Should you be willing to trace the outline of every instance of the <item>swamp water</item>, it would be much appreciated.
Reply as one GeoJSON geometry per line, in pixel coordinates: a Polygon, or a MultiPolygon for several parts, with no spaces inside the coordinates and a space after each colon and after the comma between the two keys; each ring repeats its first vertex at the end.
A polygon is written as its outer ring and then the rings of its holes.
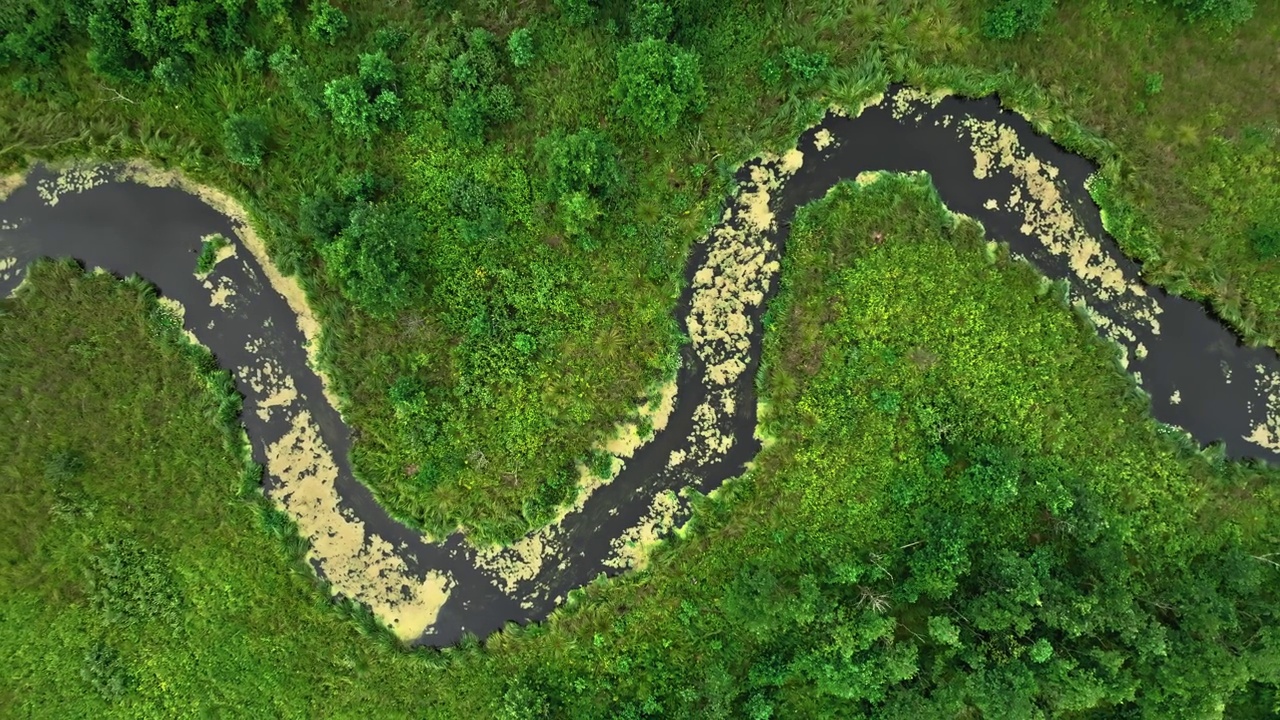
{"type": "Polygon", "coordinates": [[[544,619],[573,588],[644,563],[644,548],[688,516],[685,487],[706,493],[742,472],[758,451],[754,385],[763,334],[760,317],[777,284],[781,248],[796,209],[865,172],[927,172],[949,210],[980,220],[989,238],[1005,243],[1050,278],[1065,280],[1101,333],[1119,345],[1123,362],[1151,398],[1154,417],[1185,429],[1201,443],[1224,441],[1228,457],[1280,460],[1280,360],[1272,350],[1246,348],[1199,304],[1142,285],[1138,270],[1106,234],[1084,184],[1093,169],[1087,161],[1063,151],[992,99],[968,100],[897,88],[854,117],[834,112],[800,136],[796,150],[750,162],[739,171],[740,191],[726,206],[723,221],[691,250],[676,316],[690,337],[676,378],[650,405],[654,437],[641,443],[631,426],[608,448],[616,454],[611,482],[585,480],[578,501],[555,522],[507,548],[476,549],[459,533],[435,543],[393,520],[353,476],[347,459],[352,435],[325,391],[324,379],[309,364],[308,346],[318,331],[295,283],[275,272],[232,202],[214,191],[187,192],[174,177],[102,167],[56,172],[40,167],[0,205],[0,297],[16,289],[28,264],[39,257],[73,257],[88,267],[145,278],[182,309],[184,327],[235,373],[254,459],[265,466],[264,492],[293,517],[311,546],[310,561],[336,593],[364,602],[406,642],[451,645],[466,631],[484,637],[509,623],[544,619]],[[193,274],[202,239],[216,233],[235,239],[206,277],[193,274]]]}

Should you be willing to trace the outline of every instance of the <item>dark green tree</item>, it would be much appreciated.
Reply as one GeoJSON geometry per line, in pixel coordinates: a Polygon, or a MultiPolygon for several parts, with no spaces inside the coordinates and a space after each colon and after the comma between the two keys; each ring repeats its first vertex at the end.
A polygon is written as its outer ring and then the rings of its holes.
{"type": "Polygon", "coordinates": [[[508,56],[512,65],[517,68],[522,68],[528,66],[534,61],[536,54],[534,49],[532,32],[527,28],[517,28],[508,37],[507,44],[508,56]]]}
{"type": "Polygon", "coordinates": [[[698,56],[664,40],[652,38],[627,45],[617,54],[618,78],[613,87],[619,113],[650,134],[659,137],[669,134],[685,115],[701,112],[705,105],[706,95],[698,56]]]}
{"type": "Polygon", "coordinates": [[[261,164],[266,147],[269,129],[265,121],[257,115],[238,113],[227,118],[224,124],[224,145],[229,159],[239,164],[254,167],[261,164]]]}
{"type": "Polygon", "coordinates": [[[553,0],[565,23],[571,26],[584,26],[591,22],[596,16],[598,9],[593,0],[553,0]]]}
{"type": "Polygon", "coordinates": [[[671,6],[663,0],[633,0],[632,6],[628,15],[628,21],[632,37],[638,40],[647,38],[668,39],[675,28],[675,19],[671,6]]]}
{"type": "Polygon", "coordinates": [[[319,252],[328,274],[354,304],[374,316],[390,317],[421,300],[427,287],[426,278],[428,267],[424,256],[422,228],[411,212],[400,206],[383,203],[361,203],[351,213],[347,224],[336,237],[320,244],[319,252]]]}
{"type": "Polygon", "coordinates": [[[349,24],[346,15],[339,9],[326,0],[313,0],[310,6],[310,10],[312,17],[308,27],[308,32],[313,39],[330,44],[334,43],[339,36],[345,31],[349,24]]]}

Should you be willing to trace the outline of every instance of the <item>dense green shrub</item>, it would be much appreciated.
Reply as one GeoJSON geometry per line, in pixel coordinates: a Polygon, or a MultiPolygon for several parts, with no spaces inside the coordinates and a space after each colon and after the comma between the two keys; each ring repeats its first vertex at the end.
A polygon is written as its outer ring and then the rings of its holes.
{"type": "Polygon", "coordinates": [[[559,11],[565,23],[572,26],[582,26],[591,22],[596,16],[597,8],[593,0],[553,0],[554,4],[559,11]]]}
{"type": "Polygon", "coordinates": [[[324,88],[324,102],[336,125],[348,134],[367,139],[372,137],[382,126],[395,124],[401,117],[401,102],[395,88],[396,77],[394,64],[384,51],[360,55],[358,73],[353,76],[346,76],[329,81],[324,88]]]}
{"type": "Polygon", "coordinates": [[[106,623],[130,626],[144,623],[157,622],[173,625],[180,623],[182,603],[180,590],[165,559],[130,538],[121,538],[104,544],[89,560],[88,582],[90,603],[102,616],[106,623]]]}
{"type": "Polygon", "coordinates": [[[89,61],[94,71],[113,80],[141,81],[149,71],[157,80],[171,88],[182,85],[194,58],[207,58],[215,52],[223,53],[243,47],[247,17],[244,0],[226,0],[222,2],[206,2],[202,0],[156,0],[152,2],[131,2],[127,0],[95,0],[86,3],[72,2],[67,5],[67,17],[74,26],[85,31],[90,38],[89,61]]]}
{"type": "Polygon", "coordinates": [[[669,134],[684,116],[702,111],[705,106],[706,96],[698,55],[663,40],[652,38],[629,44],[620,51],[617,58],[619,75],[612,90],[618,103],[618,113],[652,135],[660,137],[669,134]]]}
{"type": "Polygon", "coordinates": [[[801,83],[811,83],[822,78],[826,73],[830,64],[830,57],[826,53],[818,51],[808,52],[799,47],[792,46],[785,48],[782,54],[782,59],[788,74],[797,81],[801,83]]]}
{"type": "Polygon", "coordinates": [[[1249,238],[1252,249],[1259,258],[1266,260],[1274,259],[1280,256],[1280,218],[1256,223],[1250,228],[1249,238]]]}
{"type": "Polygon", "coordinates": [[[256,0],[256,6],[262,15],[277,22],[283,22],[287,20],[289,8],[291,4],[291,0],[256,0]]]}
{"type": "Polygon", "coordinates": [[[308,32],[313,39],[331,44],[345,31],[349,24],[346,15],[338,8],[334,6],[327,0],[313,0],[310,6],[312,17],[308,27],[308,32]]]}
{"type": "Polygon", "coordinates": [[[152,77],[163,87],[168,90],[174,90],[186,86],[190,81],[192,72],[189,62],[181,56],[162,57],[152,68],[152,77]]]}
{"type": "Polygon", "coordinates": [[[604,133],[591,129],[585,129],[571,134],[559,134],[546,137],[540,140],[537,146],[537,154],[545,173],[545,185],[547,194],[552,202],[569,193],[580,191],[602,198],[611,197],[622,185],[622,174],[618,159],[619,152],[617,147],[604,133]]]}
{"type": "Polygon", "coordinates": [[[1056,0],[999,0],[985,12],[982,22],[982,31],[988,37],[996,39],[1010,39],[1041,30],[1045,21],[1053,10],[1056,0]]]}
{"type": "Polygon", "coordinates": [[[229,245],[229,241],[223,236],[218,233],[206,239],[202,244],[201,250],[197,258],[195,273],[198,275],[205,275],[212,271],[219,251],[229,245]]]}
{"type": "Polygon", "coordinates": [[[1189,20],[1195,22],[1204,22],[1228,26],[1234,26],[1245,22],[1252,18],[1255,10],[1255,0],[1167,0],[1189,20]]]}
{"type": "Polygon", "coordinates": [[[474,28],[468,31],[457,31],[447,57],[435,63],[432,68],[433,84],[443,95],[446,108],[446,125],[460,138],[474,143],[483,140],[486,129],[491,125],[512,119],[516,113],[516,102],[513,90],[503,82],[503,72],[501,47],[496,35],[483,28],[474,28]]]}
{"type": "Polygon", "coordinates": [[[100,640],[91,643],[85,654],[80,676],[104,699],[110,702],[118,701],[136,687],[136,680],[129,665],[121,656],[120,651],[100,640]]]}
{"type": "Polygon", "coordinates": [[[257,115],[238,113],[227,118],[224,124],[224,147],[230,160],[238,164],[255,167],[261,164],[265,152],[269,129],[265,121],[257,115]]]}
{"type": "Polygon", "coordinates": [[[675,18],[671,6],[663,0],[633,0],[631,9],[628,15],[628,21],[633,38],[638,40],[647,38],[668,39],[674,30],[675,24],[675,18]]]}
{"type": "Polygon", "coordinates": [[[581,236],[591,229],[604,211],[604,205],[614,198],[622,183],[622,174],[617,160],[618,150],[611,140],[598,131],[588,129],[567,135],[558,134],[544,138],[538,142],[537,154],[544,170],[544,193],[548,202],[558,204],[558,209],[566,234],[573,236],[581,236]]]}
{"type": "Polygon", "coordinates": [[[262,71],[266,66],[267,59],[263,51],[255,46],[247,47],[242,55],[242,62],[246,68],[252,71],[262,71]]]}
{"type": "Polygon", "coordinates": [[[59,3],[45,2],[41,0],[11,0],[0,5],[0,68],[11,65],[45,68],[53,66],[62,53],[65,41],[66,27],[65,18],[59,3]]]}
{"type": "Polygon", "coordinates": [[[507,44],[508,56],[512,65],[517,68],[526,67],[532,63],[536,57],[532,33],[528,28],[517,28],[508,37],[507,44]]]}
{"type": "Polygon", "coordinates": [[[336,237],[320,242],[319,252],[324,261],[326,271],[336,282],[351,302],[373,315],[384,317],[391,316],[421,300],[426,288],[427,265],[424,256],[422,228],[411,212],[397,204],[359,203],[351,213],[345,226],[336,237]]]}

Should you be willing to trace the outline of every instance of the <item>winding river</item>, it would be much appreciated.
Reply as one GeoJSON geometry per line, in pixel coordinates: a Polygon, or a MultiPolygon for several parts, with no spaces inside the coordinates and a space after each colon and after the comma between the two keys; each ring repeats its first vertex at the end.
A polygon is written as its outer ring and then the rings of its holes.
{"type": "Polygon", "coordinates": [[[1224,442],[1228,457],[1280,460],[1280,360],[1271,349],[1249,349],[1200,305],[1143,285],[1137,266],[1117,250],[1084,186],[1094,167],[1061,149],[991,98],[972,100],[896,88],[855,114],[836,110],[799,137],[796,150],[748,162],[739,172],[740,192],[726,204],[723,221],[692,249],[676,314],[689,336],[676,381],[646,405],[656,433],[642,443],[631,426],[613,443],[615,478],[604,483],[585,480],[578,502],[553,523],[507,548],[476,549],[460,533],[434,542],[394,521],[352,474],[347,460],[352,437],[308,357],[318,329],[295,282],[276,273],[232,201],[210,190],[193,192],[176,177],[128,168],[37,169],[0,206],[0,296],[14,291],[30,261],[44,256],[76,258],[89,268],[143,276],[182,309],[185,328],[232,370],[246,399],[243,418],[255,459],[267,466],[263,492],[292,516],[311,545],[310,561],[337,594],[360,600],[407,642],[441,646],[457,642],[466,631],[484,637],[509,623],[544,619],[573,588],[644,563],[644,547],[688,517],[684,487],[708,492],[741,473],[757,452],[755,381],[762,340],[761,314],[777,284],[778,262],[790,221],[799,207],[824,195],[833,185],[866,172],[927,172],[949,210],[980,220],[990,238],[1003,242],[1049,277],[1068,281],[1072,298],[1119,347],[1123,363],[1150,397],[1155,418],[1185,429],[1200,443],[1224,442]],[[217,233],[236,239],[206,278],[192,274],[202,238],[217,233]]]}

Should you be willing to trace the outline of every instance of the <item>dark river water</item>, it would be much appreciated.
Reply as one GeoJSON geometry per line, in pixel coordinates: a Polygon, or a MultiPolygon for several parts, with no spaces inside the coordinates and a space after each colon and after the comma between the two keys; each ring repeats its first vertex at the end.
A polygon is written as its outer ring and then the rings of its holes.
{"type": "Polygon", "coordinates": [[[88,267],[142,276],[185,307],[184,325],[234,373],[246,403],[243,418],[256,460],[268,466],[263,491],[301,515],[300,532],[312,542],[314,567],[338,592],[366,602],[407,641],[448,646],[468,632],[484,637],[510,623],[544,619],[572,589],[626,568],[627,542],[662,534],[687,516],[687,501],[671,493],[689,487],[706,493],[741,473],[757,452],[755,379],[762,341],[761,316],[777,284],[777,262],[796,209],[866,171],[927,172],[949,210],[980,220],[990,238],[1004,243],[1050,278],[1068,281],[1072,299],[1087,306],[1101,332],[1119,343],[1158,420],[1184,429],[1202,444],[1224,442],[1228,457],[1277,460],[1280,362],[1272,349],[1249,349],[1200,305],[1142,285],[1138,267],[1115,248],[1084,185],[1094,167],[1034,132],[1022,117],[1002,111],[994,98],[932,100],[895,87],[886,98],[853,117],[832,114],[798,138],[799,155],[753,161],[740,169],[741,194],[728,202],[725,223],[692,249],[686,272],[689,283],[676,308],[677,318],[696,340],[683,348],[674,408],[664,430],[639,449],[613,481],[600,487],[559,522],[505,551],[479,552],[459,533],[434,543],[389,517],[349,469],[350,430],[322,392],[321,378],[310,368],[296,314],[243,243],[204,280],[192,274],[202,238],[216,232],[235,239],[239,224],[184,190],[113,179],[109,172],[69,176],[39,167],[0,207],[0,297],[17,287],[24,267],[39,257],[73,257],[88,267]],[[276,457],[285,445],[328,459],[300,468],[276,457]]]}

